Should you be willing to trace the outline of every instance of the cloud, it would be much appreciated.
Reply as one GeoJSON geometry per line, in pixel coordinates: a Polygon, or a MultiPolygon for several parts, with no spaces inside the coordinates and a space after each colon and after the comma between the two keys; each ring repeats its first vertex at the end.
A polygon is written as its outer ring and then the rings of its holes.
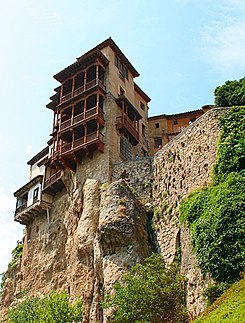
{"type": "Polygon", "coordinates": [[[208,25],[204,27],[201,33],[201,47],[199,50],[199,59],[208,63],[215,67],[213,68],[227,72],[245,68],[245,23],[244,19],[245,9],[245,3],[238,0],[230,0],[225,3],[226,5],[221,7],[221,11],[215,20],[210,21],[208,25]]]}

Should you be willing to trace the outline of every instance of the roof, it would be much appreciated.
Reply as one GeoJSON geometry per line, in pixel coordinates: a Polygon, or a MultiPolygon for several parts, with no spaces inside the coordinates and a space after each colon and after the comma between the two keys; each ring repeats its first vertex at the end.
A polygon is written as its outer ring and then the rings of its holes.
{"type": "Polygon", "coordinates": [[[141,96],[147,103],[151,101],[151,100],[147,94],[135,83],[134,84],[134,88],[136,92],[140,95],[141,95],[141,96]]]}
{"type": "Polygon", "coordinates": [[[35,155],[32,159],[27,162],[28,165],[32,165],[39,161],[48,154],[49,150],[49,147],[48,146],[46,147],[41,151],[35,155]]]}
{"type": "Polygon", "coordinates": [[[106,65],[110,62],[109,61],[103,54],[99,49],[95,48],[94,49],[86,53],[74,63],[70,65],[64,69],[53,76],[56,80],[62,83],[63,81],[80,70],[84,68],[92,61],[96,58],[100,58],[105,65],[106,65]]]}
{"type": "Polygon", "coordinates": [[[70,65],[58,73],[54,75],[54,77],[57,81],[62,82],[73,73],[77,72],[80,69],[84,67],[86,62],[95,57],[99,57],[103,60],[105,64],[109,63],[108,59],[105,57],[101,51],[104,47],[110,46],[112,49],[118,56],[123,62],[134,77],[136,77],[140,75],[122,52],[118,46],[116,44],[111,38],[109,38],[104,41],[93,48],[84,54],[82,56],[78,57],[76,62],[70,65]]]}
{"type": "Polygon", "coordinates": [[[35,177],[26,184],[24,185],[14,193],[14,196],[17,197],[24,193],[25,193],[37,183],[40,182],[42,182],[43,176],[44,175],[39,175],[35,177]]]}
{"type": "Polygon", "coordinates": [[[175,114],[171,114],[171,115],[164,114],[148,117],[148,120],[154,120],[162,118],[170,119],[174,117],[185,117],[187,115],[191,115],[199,113],[203,113],[207,110],[211,109],[215,106],[211,105],[205,105],[200,109],[184,112],[179,113],[175,114]]]}

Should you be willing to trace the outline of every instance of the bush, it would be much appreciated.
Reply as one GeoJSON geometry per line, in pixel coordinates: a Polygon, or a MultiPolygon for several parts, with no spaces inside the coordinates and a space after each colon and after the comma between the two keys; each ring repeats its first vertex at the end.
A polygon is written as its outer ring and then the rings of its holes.
{"type": "Polygon", "coordinates": [[[209,284],[208,286],[203,293],[203,295],[206,301],[207,305],[207,306],[211,306],[217,298],[219,298],[223,293],[229,286],[229,284],[225,283],[216,284],[218,283],[214,284],[209,284]]]}
{"type": "Polygon", "coordinates": [[[18,245],[13,249],[11,253],[12,257],[12,259],[10,263],[8,264],[8,268],[11,269],[15,268],[17,264],[18,258],[19,260],[22,256],[23,250],[23,245],[22,243],[18,243],[18,245]]]}
{"type": "Polygon", "coordinates": [[[213,173],[213,180],[214,184],[215,184],[225,179],[228,174],[232,172],[242,172],[245,168],[245,107],[232,107],[224,116],[220,118],[220,125],[221,129],[218,144],[216,163],[215,162],[213,173]]]}
{"type": "Polygon", "coordinates": [[[165,267],[160,255],[154,254],[145,260],[145,265],[138,264],[134,266],[129,274],[124,275],[121,282],[117,282],[114,286],[115,296],[108,296],[103,303],[104,308],[112,307],[116,309],[112,319],[113,322],[131,323],[138,322],[188,322],[185,302],[184,281],[183,277],[179,275],[177,265],[173,263],[169,268],[165,267]]]}
{"type": "Polygon", "coordinates": [[[61,323],[80,322],[83,316],[82,309],[82,304],[80,298],[72,305],[69,302],[67,293],[65,291],[58,293],[53,291],[47,295],[42,299],[32,297],[27,299],[18,305],[14,308],[10,309],[8,313],[8,317],[9,323],[61,323]]]}
{"type": "Polygon", "coordinates": [[[224,107],[239,106],[245,105],[245,77],[241,79],[237,81],[238,80],[231,81],[227,81],[221,86],[216,87],[215,92],[214,90],[215,100],[215,104],[220,107],[224,107]]]}

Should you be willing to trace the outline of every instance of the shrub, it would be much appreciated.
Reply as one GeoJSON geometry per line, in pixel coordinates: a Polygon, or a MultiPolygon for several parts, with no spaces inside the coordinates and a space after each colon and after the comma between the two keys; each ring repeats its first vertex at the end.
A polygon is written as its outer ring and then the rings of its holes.
{"type": "Polygon", "coordinates": [[[12,259],[10,263],[8,264],[8,268],[11,269],[15,268],[17,264],[18,258],[19,260],[22,256],[23,249],[23,245],[22,243],[18,243],[18,245],[13,249],[11,253],[12,257],[12,259]]]}
{"type": "Polygon", "coordinates": [[[31,297],[28,298],[14,308],[10,309],[8,313],[8,317],[9,323],[66,323],[77,322],[81,321],[83,316],[82,311],[82,303],[79,297],[72,306],[69,302],[67,293],[65,291],[58,293],[53,291],[47,295],[42,299],[31,297]]]}
{"type": "Polygon", "coordinates": [[[185,305],[184,278],[179,274],[177,265],[174,263],[168,268],[165,267],[160,255],[154,254],[145,260],[145,265],[138,264],[132,268],[130,273],[124,275],[121,282],[117,282],[114,286],[115,296],[107,296],[102,306],[106,308],[112,307],[116,309],[112,319],[113,322],[133,323],[138,322],[188,322],[187,317],[187,313],[185,305]]]}

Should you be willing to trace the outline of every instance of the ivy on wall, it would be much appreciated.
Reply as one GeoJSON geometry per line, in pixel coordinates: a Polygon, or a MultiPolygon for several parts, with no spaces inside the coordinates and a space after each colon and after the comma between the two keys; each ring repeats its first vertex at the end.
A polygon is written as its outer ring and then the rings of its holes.
{"type": "Polygon", "coordinates": [[[245,107],[232,107],[220,120],[221,131],[217,149],[217,159],[213,171],[213,181],[210,186],[198,191],[191,193],[186,200],[181,203],[180,210],[180,220],[189,224],[194,248],[199,265],[203,271],[211,273],[212,278],[220,282],[232,282],[239,278],[239,273],[244,270],[245,262],[245,203],[244,150],[245,118],[245,107]]]}

